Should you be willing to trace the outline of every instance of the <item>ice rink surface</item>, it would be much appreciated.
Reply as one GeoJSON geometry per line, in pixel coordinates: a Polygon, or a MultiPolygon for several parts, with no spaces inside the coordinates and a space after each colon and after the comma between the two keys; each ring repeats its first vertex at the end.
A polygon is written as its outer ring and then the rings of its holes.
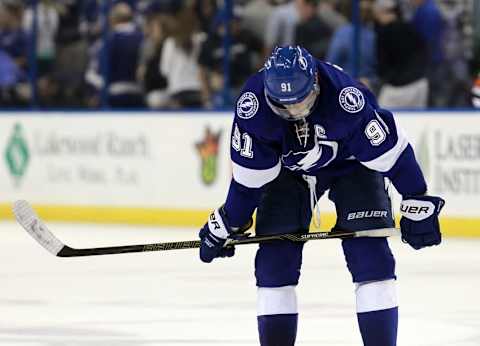
{"type": "MultiPolygon", "coordinates": [[[[204,264],[198,260],[197,250],[128,254],[65,259],[55,257],[42,248],[24,231],[14,223],[0,223],[1,244],[0,257],[0,346],[143,346],[160,345],[181,346],[232,345],[237,346],[258,345],[256,326],[256,291],[253,275],[253,261],[256,245],[238,246],[235,258],[204,264]]],[[[446,238],[441,246],[416,252],[395,238],[390,242],[397,259],[398,288],[400,307],[399,346],[480,346],[480,240],[446,238]]],[[[305,248],[302,275],[298,291],[300,318],[297,345],[358,346],[362,345],[356,322],[353,288],[338,240],[310,241],[305,248]]],[[[49,224],[51,231],[71,247],[88,247],[196,239],[196,230],[187,229],[165,230],[155,228],[54,224],[49,224]]]]}

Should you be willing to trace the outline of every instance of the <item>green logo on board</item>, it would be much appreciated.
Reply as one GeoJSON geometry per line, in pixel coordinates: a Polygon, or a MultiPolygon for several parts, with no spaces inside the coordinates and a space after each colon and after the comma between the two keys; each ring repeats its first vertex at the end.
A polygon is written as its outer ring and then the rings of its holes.
{"type": "Polygon", "coordinates": [[[14,126],[13,131],[8,141],[5,152],[5,160],[9,171],[11,175],[14,179],[16,185],[19,184],[21,179],[24,175],[28,166],[30,158],[30,154],[28,148],[27,143],[23,134],[23,130],[22,126],[18,122],[14,126]]]}

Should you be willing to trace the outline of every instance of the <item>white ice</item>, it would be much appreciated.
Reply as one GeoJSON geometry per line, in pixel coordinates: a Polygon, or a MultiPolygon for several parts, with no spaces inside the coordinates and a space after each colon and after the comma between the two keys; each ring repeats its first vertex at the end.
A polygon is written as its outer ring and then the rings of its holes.
{"type": "MultiPolygon", "coordinates": [[[[238,246],[235,258],[204,264],[199,261],[196,250],[187,250],[63,259],[55,257],[42,248],[24,231],[14,223],[0,223],[0,345],[5,346],[152,346],[258,345],[256,325],[256,290],[253,275],[253,261],[256,245],[238,246]]],[[[480,240],[447,238],[441,246],[416,252],[396,239],[390,242],[397,259],[398,289],[400,305],[399,346],[480,346],[480,240]]],[[[297,345],[358,346],[362,345],[356,322],[352,282],[345,266],[339,241],[333,240],[310,241],[305,248],[301,282],[298,288],[300,318],[297,345]]],[[[196,239],[196,230],[188,229],[167,230],[155,228],[54,224],[49,228],[67,244],[76,247],[88,247],[196,239]]]]}

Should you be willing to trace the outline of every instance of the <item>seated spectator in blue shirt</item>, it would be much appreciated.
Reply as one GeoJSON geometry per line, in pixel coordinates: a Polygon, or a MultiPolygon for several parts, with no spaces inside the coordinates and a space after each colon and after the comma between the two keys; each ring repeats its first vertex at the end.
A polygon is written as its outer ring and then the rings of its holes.
{"type": "Polygon", "coordinates": [[[20,82],[25,80],[25,75],[23,71],[21,71],[17,65],[11,57],[7,54],[4,51],[0,50],[0,88],[3,90],[7,88],[13,88],[20,82]]]}
{"type": "Polygon", "coordinates": [[[91,107],[98,105],[99,97],[105,82],[105,75],[108,80],[108,102],[110,107],[139,107],[143,106],[142,90],[136,79],[136,75],[139,59],[140,48],[142,43],[143,35],[133,22],[133,12],[127,3],[118,3],[112,9],[110,15],[110,26],[111,30],[106,45],[101,41],[97,43],[93,50],[92,58],[86,76],[86,82],[96,90],[96,94],[90,103],[91,107]],[[103,66],[102,59],[106,59],[105,69],[103,66]]]}
{"type": "Polygon", "coordinates": [[[431,63],[437,64],[443,61],[444,55],[442,47],[442,43],[444,28],[444,21],[440,11],[434,0],[412,0],[416,8],[412,19],[412,23],[417,31],[422,37],[427,44],[428,48],[429,59],[431,63]]]}
{"type": "MultiPolygon", "coordinates": [[[[371,3],[367,0],[360,0],[360,20],[361,22],[359,40],[359,50],[358,55],[355,55],[354,47],[353,43],[355,31],[354,25],[350,22],[340,27],[334,33],[325,60],[341,67],[349,74],[356,75],[358,79],[368,86],[376,79],[376,56],[375,31],[371,28],[372,14],[371,3]],[[358,64],[357,71],[354,72],[356,60],[358,64]]],[[[351,0],[345,0],[344,5],[344,15],[351,20],[352,16],[351,0]]]]}
{"type": "Polygon", "coordinates": [[[411,21],[415,29],[423,39],[427,46],[427,75],[430,85],[429,106],[438,107],[442,107],[446,106],[448,95],[448,73],[444,67],[445,57],[443,48],[444,38],[445,23],[441,12],[434,0],[410,0],[416,8],[411,21]]]}
{"type": "Polygon", "coordinates": [[[27,59],[27,53],[28,43],[27,36],[22,27],[22,23],[23,9],[22,5],[14,2],[0,2],[0,49],[2,50],[12,58],[19,67],[24,68],[26,67],[27,59]]]}
{"type": "Polygon", "coordinates": [[[24,72],[20,69],[14,61],[8,54],[1,50],[0,51],[0,105],[3,107],[10,106],[17,107],[26,104],[26,100],[21,98],[18,92],[17,87],[20,82],[25,81],[25,76],[24,72]]]}

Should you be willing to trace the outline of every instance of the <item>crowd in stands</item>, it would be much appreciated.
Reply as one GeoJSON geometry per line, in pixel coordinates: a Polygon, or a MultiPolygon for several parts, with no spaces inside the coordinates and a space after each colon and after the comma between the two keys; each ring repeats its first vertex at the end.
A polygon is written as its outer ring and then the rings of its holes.
{"type": "Polygon", "coordinates": [[[351,0],[234,0],[232,12],[227,11],[222,0],[0,0],[0,107],[29,107],[34,99],[37,107],[50,108],[75,108],[88,107],[172,109],[185,108],[213,108],[231,107],[240,88],[249,75],[261,68],[265,58],[276,45],[302,45],[315,56],[339,66],[371,88],[378,96],[380,105],[387,108],[464,107],[480,107],[480,59],[474,48],[475,25],[472,0],[360,0],[356,9],[351,0]],[[229,59],[224,59],[226,48],[229,52],[229,59]]]}

